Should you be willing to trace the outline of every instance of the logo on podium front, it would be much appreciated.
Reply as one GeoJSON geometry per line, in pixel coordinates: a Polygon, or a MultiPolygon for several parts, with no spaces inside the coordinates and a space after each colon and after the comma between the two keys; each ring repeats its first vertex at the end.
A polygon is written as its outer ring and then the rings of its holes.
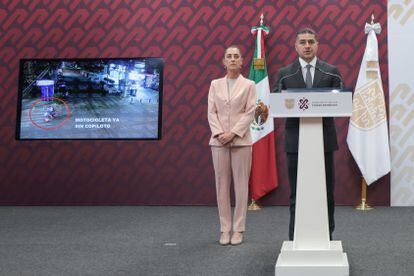
{"type": "Polygon", "coordinates": [[[288,109],[293,109],[295,104],[295,100],[293,99],[285,99],[285,107],[288,109]]]}
{"type": "Polygon", "coordinates": [[[298,104],[300,109],[303,110],[305,110],[309,108],[309,100],[305,98],[301,98],[303,99],[300,99],[298,104]]]}

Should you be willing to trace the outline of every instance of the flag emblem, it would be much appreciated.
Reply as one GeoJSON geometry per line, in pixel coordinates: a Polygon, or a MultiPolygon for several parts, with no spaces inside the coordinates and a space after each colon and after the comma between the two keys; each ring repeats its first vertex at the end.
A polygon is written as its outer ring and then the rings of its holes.
{"type": "Polygon", "coordinates": [[[378,79],[369,82],[357,89],[354,95],[352,116],[351,119],[351,123],[356,127],[363,130],[369,130],[373,128],[386,121],[386,113],[383,93],[378,79]]]}
{"type": "Polygon", "coordinates": [[[255,130],[262,130],[264,129],[264,125],[266,122],[268,118],[269,114],[269,110],[267,106],[259,99],[256,106],[254,118],[254,122],[252,124],[252,129],[255,130]]]}

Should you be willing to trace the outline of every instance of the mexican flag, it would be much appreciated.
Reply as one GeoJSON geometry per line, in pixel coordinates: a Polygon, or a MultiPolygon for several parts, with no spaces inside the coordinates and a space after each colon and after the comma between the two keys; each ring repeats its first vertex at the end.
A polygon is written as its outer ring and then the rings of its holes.
{"type": "Polygon", "coordinates": [[[257,94],[258,98],[256,104],[255,117],[251,127],[251,131],[253,143],[252,150],[252,165],[249,186],[252,199],[256,201],[278,186],[276,162],[275,149],[275,145],[274,126],[273,119],[269,117],[269,96],[270,92],[265,55],[264,36],[268,34],[269,28],[263,25],[259,27],[253,27],[251,31],[255,38],[255,49],[249,75],[249,79],[255,81],[257,94]]]}

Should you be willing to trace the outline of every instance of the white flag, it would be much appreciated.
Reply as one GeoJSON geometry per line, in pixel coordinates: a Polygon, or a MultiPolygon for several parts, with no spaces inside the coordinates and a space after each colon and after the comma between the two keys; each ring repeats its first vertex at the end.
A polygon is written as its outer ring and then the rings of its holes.
{"type": "Polygon", "coordinates": [[[366,48],[361,65],[355,90],[353,100],[353,107],[352,116],[350,120],[347,141],[350,150],[367,184],[371,184],[386,174],[390,172],[390,154],[388,134],[388,128],[384,95],[379,65],[378,52],[378,43],[376,35],[381,32],[381,27],[379,23],[371,24],[365,24],[365,31],[368,35],[366,48]]]}

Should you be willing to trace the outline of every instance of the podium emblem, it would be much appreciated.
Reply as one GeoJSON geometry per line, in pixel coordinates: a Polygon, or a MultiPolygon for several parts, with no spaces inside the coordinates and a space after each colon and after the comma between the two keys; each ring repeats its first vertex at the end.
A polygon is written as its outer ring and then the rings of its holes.
{"type": "Polygon", "coordinates": [[[303,98],[299,100],[299,107],[301,110],[305,110],[309,108],[309,100],[305,98],[303,98]]]}
{"type": "Polygon", "coordinates": [[[288,109],[293,109],[294,107],[295,102],[294,99],[285,99],[285,107],[288,109]]]}

